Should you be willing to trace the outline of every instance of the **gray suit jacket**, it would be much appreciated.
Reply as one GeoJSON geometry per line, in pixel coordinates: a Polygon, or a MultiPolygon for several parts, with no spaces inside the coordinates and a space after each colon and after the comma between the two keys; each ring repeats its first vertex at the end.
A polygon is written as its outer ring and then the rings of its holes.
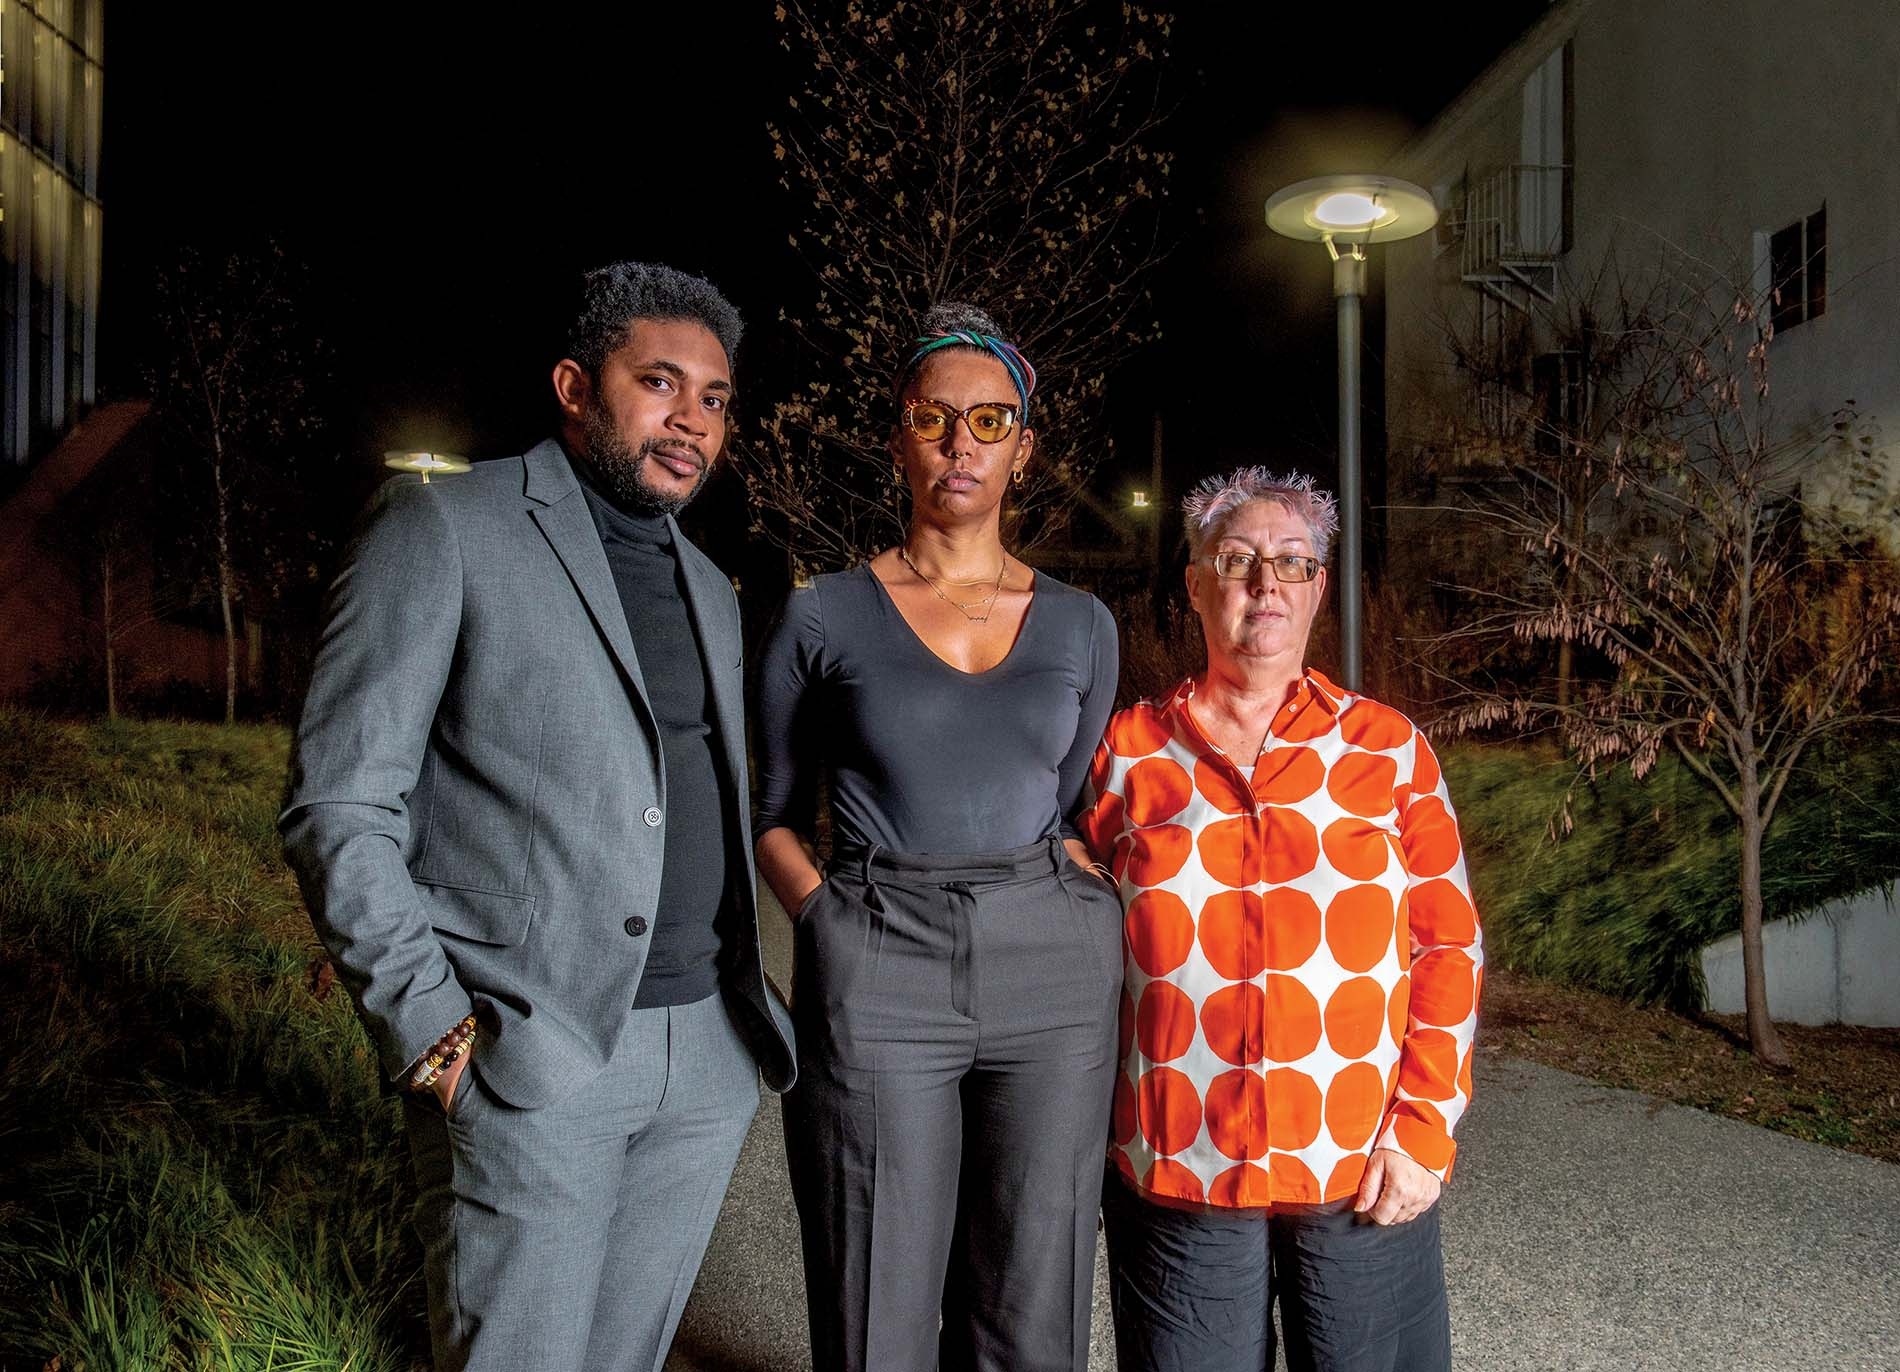
{"type": "MultiPolygon", "coordinates": [[[[340,572],[298,733],[281,833],[319,934],[356,999],[387,1074],[395,1077],[476,1005],[489,1023],[472,1059],[485,1086],[518,1107],[550,1105],[581,1087],[605,1063],[635,1000],[658,910],[667,796],[659,733],[608,562],[582,490],[561,446],[550,439],[521,457],[482,463],[466,475],[428,484],[402,477],[383,486],[340,572]]],[[[783,1091],[796,1075],[790,1019],[761,967],[749,831],[739,611],[730,581],[674,528],[688,602],[706,658],[729,796],[723,843],[744,929],[722,981],[769,1086],[783,1091]]]]}

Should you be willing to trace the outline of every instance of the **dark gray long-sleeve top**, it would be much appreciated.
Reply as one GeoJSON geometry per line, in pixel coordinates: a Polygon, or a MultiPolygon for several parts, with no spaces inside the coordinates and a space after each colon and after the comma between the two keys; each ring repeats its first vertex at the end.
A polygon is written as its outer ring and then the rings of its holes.
{"type": "Polygon", "coordinates": [[[1118,673],[1118,642],[1113,618],[1097,598],[1037,572],[1025,620],[1007,658],[986,673],[964,673],[940,659],[910,628],[869,566],[823,576],[790,594],[764,650],[755,687],[755,743],[761,783],[754,837],[778,825],[813,834],[818,781],[827,780],[837,846],[877,845],[903,853],[968,854],[1022,847],[1054,832],[1074,837],[1069,821],[1080,803],[1089,764],[1111,711],[1118,673]]]}

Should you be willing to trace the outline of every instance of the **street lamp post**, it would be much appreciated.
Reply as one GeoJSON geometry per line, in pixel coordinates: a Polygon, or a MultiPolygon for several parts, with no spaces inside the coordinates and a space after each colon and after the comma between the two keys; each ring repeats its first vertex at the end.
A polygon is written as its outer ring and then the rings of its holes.
{"type": "Polygon", "coordinates": [[[1361,399],[1362,300],[1366,283],[1366,246],[1411,237],[1432,228],[1438,213],[1429,193],[1411,183],[1389,177],[1353,174],[1312,178],[1279,190],[1266,201],[1267,225],[1286,237],[1323,243],[1333,261],[1338,343],[1340,557],[1338,561],[1342,680],[1350,690],[1361,689],[1363,661],[1363,549],[1360,433],[1361,399]]]}

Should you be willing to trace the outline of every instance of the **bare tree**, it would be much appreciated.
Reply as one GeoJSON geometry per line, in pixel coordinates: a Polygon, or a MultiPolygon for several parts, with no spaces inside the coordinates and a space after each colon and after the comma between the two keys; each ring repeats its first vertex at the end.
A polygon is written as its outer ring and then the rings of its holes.
{"type": "Polygon", "coordinates": [[[902,529],[901,496],[884,443],[890,427],[890,370],[927,306],[944,299],[967,299],[995,313],[1039,371],[1034,424],[1042,441],[1014,509],[1030,539],[1053,530],[1107,444],[1102,395],[1109,367],[1154,336],[1145,283],[1163,253],[1157,208],[1167,186],[1170,155],[1150,144],[1165,115],[1158,84],[1171,21],[1168,15],[1102,0],[981,0],[959,5],[860,0],[838,9],[789,1],[776,7],[786,47],[807,75],[784,123],[768,126],[784,187],[810,205],[793,241],[817,279],[815,302],[787,321],[803,355],[819,359],[764,421],[765,441],[736,450],[762,533],[786,546],[804,569],[845,566],[894,541],[902,529]]]}
{"type": "Polygon", "coordinates": [[[74,539],[62,547],[63,554],[73,562],[85,595],[80,615],[99,652],[108,720],[119,718],[122,671],[121,655],[127,643],[180,605],[183,599],[153,576],[149,525],[144,517],[120,500],[102,502],[78,516],[74,539]]]}
{"type": "Polygon", "coordinates": [[[237,610],[249,593],[256,600],[266,598],[273,571],[292,565],[279,546],[284,523],[270,516],[285,505],[274,486],[285,484],[320,427],[313,379],[322,366],[323,344],[309,332],[301,304],[302,276],[275,245],[256,253],[236,253],[212,260],[187,249],[157,282],[157,320],[162,342],[149,378],[156,408],[199,480],[187,499],[219,608],[225,644],[225,723],[235,721],[238,677],[237,610]]]}
{"type": "Polygon", "coordinates": [[[1572,647],[1590,662],[1562,696],[1540,683],[1494,683],[1469,697],[1455,715],[1457,725],[1555,725],[1587,774],[1622,762],[1641,778],[1669,748],[1723,800],[1740,830],[1739,888],[1748,1037],[1758,1059],[1783,1068],[1790,1062],[1769,1015],[1762,947],[1762,842],[1787,785],[1810,746],[1826,735],[1895,719],[1869,690],[1900,634],[1900,575],[1890,546],[1895,510],[1881,496],[1879,435],[1847,405],[1817,421],[1777,415],[1770,383],[1772,301],[1677,257],[1650,287],[1620,290],[1613,308],[1596,313],[1588,334],[1595,356],[1616,361],[1593,374],[1588,423],[1564,426],[1554,446],[1530,423],[1500,452],[1518,478],[1477,501],[1475,513],[1524,558],[1512,577],[1464,589],[1483,610],[1460,634],[1572,647]]]}

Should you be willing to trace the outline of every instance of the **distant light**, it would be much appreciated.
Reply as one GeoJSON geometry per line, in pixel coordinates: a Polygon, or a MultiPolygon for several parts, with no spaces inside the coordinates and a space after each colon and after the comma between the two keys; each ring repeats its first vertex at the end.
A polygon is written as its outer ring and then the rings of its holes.
{"type": "Polygon", "coordinates": [[[1141,509],[1150,508],[1149,494],[1145,491],[1137,490],[1132,493],[1132,508],[1141,509]]]}
{"type": "Polygon", "coordinates": [[[450,454],[421,451],[391,451],[384,454],[384,465],[390,469],[420,473],[425,484],[429,484],[431,473],[443,474],[464,473],[470,470],[470,464],[464,459],[450,454]]]}

